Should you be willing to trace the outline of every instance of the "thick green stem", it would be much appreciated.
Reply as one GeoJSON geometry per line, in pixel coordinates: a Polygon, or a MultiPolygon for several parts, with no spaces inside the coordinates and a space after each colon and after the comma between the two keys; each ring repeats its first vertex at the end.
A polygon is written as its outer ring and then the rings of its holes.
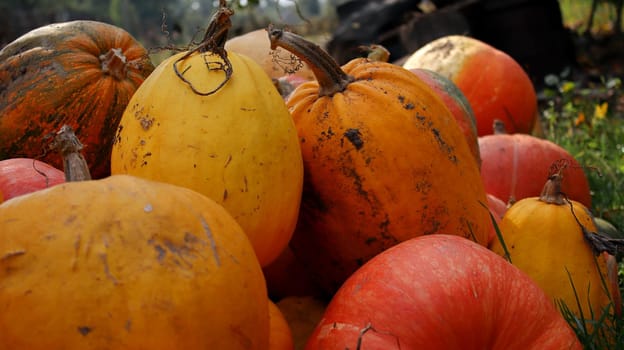
{"type": "Polygon", "coordinates": [[[344,91],[349,84],[355,79],[344,72],[334,59],[330,55],[317,45],[306,40],[296,34],[279,29],[270,26],[267,30],[271,44],[271,49],[282,47],[298,57],[308,65],[314,74],[319,85],[319,96],[331,96],[336,93],[344,91]]]}

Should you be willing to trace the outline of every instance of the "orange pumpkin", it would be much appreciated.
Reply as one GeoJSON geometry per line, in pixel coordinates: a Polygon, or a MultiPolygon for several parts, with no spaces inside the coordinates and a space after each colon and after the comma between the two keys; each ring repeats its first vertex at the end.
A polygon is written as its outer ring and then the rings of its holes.
{"type": "Polygon", "coordinates": [[[464,95],[461,91],[452,81],[438,73],[427,69],[415,68],[409,70],[429,85],[438,95],[442,99],[453,115],[460,127],[474,157],[480,168],[481,162],[476,125],[476,118],[469,103],[464,95]]]}
{"type": "Polygon", "coordinates": [[[535,89],[528,75],[518,63],[509,55],[479,40],[465,36],[457,35],[450,35],[432,41],[419,49],[408,58],[402,66],[409,69],[418,68],[423,68],[435,71],[448,78],[455,83],[464,94],[473,109],[477,123],[477,131],[479,136],[487,135],[492,133],[491,125],[495,119],[503,120],[508,127],[509,133],[530,133],[537,119],[537,101],[535,89]]]}
{"type": "Polygon", "coordinates": [[[40,158],[46,144],[45,137],[53,133],[65,124],[69,124],[85,145],[85,155],[95,179],[110,174],[110,152],[119,120],[131,96],[144,79],[154,68],[145,49],[127,32],[115,26],[94,21],[81,20],[49,25],[33,30],[4,47],[0,52],[0,159],[23,157],[35,158],[62,169],[61,158],[51,152],[40,158]]]}
{"type": "Polygon", "coordinates": [[[49,349],[237,349],[267,350],[269,342],[268,300],[261,269],[249,240],[240,227],[226,210],[210,199],[189,189],[125,175],[116,175],[100,180],[69,182],[6,201],[0,205],[0,340],[1,348],[38,350],[49,349]]]}
{"type": "Polygon", "coordinates": [[[5,312],[0,315],[0,343],[8,348],[40,350],[59,347],[65,349],[177,349],[181,348],[252,349],[265,350],[269,344],[270,318],[262,273],[254,251],[244,232],[224,208],[199,193],[184,188],[122,175],[91,182],[87,164],[80,151],[82,146],[70,126],[64,125],[54,138],[52,149],[62,154],[67,183],[4,202],[0,208],[0,304],[5,312]],[[28,215],[37,212],[37,221],[28,215]]]}
{"type": "Polygon", "coordinates": [[[488,212],[482,205],[486,200],[477,165],[457,123],[445,105],[426,83],[404,68],[384,62],[356,59],[341,67],[324,51],[294,34],[273,28],[269,32],[273,46],[282,46],[307,61],[316,76],[316,81],[304,83],[293,92],[287,103],[296,124],[304,161],[304,191],[298,225],[290,244],[298,259],[311,270],[322,286],[331,293],[354,271],[366,261],[385,249],[414,236],[447,231],[487,244],[488,212]]]}
{"type": "Polygon", "coordinates": [[[294,341],[290,327],[285,317],[276,304],[269,300],[268,302],[269,310],[270,327],[269,344],[269,350],[294,350],[294,341]]]}

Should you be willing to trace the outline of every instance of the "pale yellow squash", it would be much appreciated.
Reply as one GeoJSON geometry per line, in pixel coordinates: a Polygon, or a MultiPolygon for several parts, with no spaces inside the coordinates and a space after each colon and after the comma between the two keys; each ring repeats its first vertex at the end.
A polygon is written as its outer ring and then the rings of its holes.
{"type": "Polygon", "coordinates": [[[222,87],[217,86],[227,79],[224,70],[216,68],[224,60],[216,54],[196,52],[184,59],[179,59],[187,53],[177,54],[162,62],[134,94],[122,118],[112,153],[112,174],[124,173],[172,183],[193,189],[208,196],[224,206],[236,219],[250,238],[262,265],[265,266],[276,258],[287,244],[294,230],[300,203],[303,179],[303,165],[300,147],[293,121],[281,97],[270,79],[258,64],[245,56],[230,52],[227,56],[231,64],[232,74],[222,87]],[[203,96],[196,93],[174,71],[173,64],[195,89],[204,92],[216,90],[213,94],[203,96]]]}

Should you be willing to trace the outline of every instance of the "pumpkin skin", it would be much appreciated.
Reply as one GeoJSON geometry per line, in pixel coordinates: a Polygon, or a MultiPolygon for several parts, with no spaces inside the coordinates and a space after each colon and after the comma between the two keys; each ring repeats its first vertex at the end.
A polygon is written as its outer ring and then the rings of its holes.
{"type": "MultiPolygon", "coordinates": [[[[522,199],[508,208],[500,222],[499,227],[512,264],[527,273],[545,292],[553,302],[564,302],[577,317],[583,315],[585,319],[598,319],[612,300],[620,300],[616,274],[610,277],[607,265],[608,255],[603,254],[596,256],[584,237],[579,223],[592,232],[597,232],[593,219],[587,208],[577,201],[549,203],[542,196],[522,199]],[[581,308],[577,308],[577,295],[581,308]],[[571,277],[575,290],[571,287],[571,277]],[[574,214],[579,222],[574,219],[574,214]]],[[[496,237],[490,249],[500,255],[505,257],[505,251],[500,241],[496,237]]],[[[612,307],[609,312],[615,312],[612,307]]]]}
{"type": "Polygon", "coordinates": [[[362,264],[385,249],[414,236],[449,231],[487,245],[488,212],[482,205],[486,200],[477,165],[456,121],[442,101],[425,82],[401,67],[388,63],[361,58],[353,60],[341,67],[332,64],[353,80],[346,82],[342,91],[327,95],[327,77],[317,74],[317,80],[304,83],[293,92],[287,102],[297,128],[304,161],[305,175],[300,217],[290,245],[298,259],[308,268],[324,290],[330,295],[362,264]]]}
{"type": "MultiPolygon", "coordinates": [[[[507,209],[507,205],[500,199],[489,193],[486,194],[488,208],[494,219],[497,225],[499,225],[500,221],[504,215],[507,209]]],[[[490,233],[488,239],[488,246],[492,243],[497,235],[496,230],[492,223],[490,233]]]]}
{"type": "Polygon", "coordinates": [[[358,336],[362,349],[463,349],[537,350],[582,349],[575,334],[544,293],[527,275],[489,250],[467,239],[453,235],[439,234],[414,238],[403,242],[379,254],[352,275],[334,296],[306,346],[305,350],[328,349],[358,349],[358,336]]]}
{"type": "Polygon", "coordinates": [[[28,158],[12,158],[10,159],[0,160],[0,203],[5,200],[59,184],[65,182],[65,175],[63,171],[57,169],[46,163],[36,160],[28,158]],[[45,176],[40,173],[41,171],[45,176]]]}
{"type": "Polygon", "coordinates": [[[569,152],[553,142],[530,135],[524,134],[497,134],[483,136],[478,139],[482,162],[481,167],[481,175],[486,192],[491,194],[506,202],[512,203],[523,198],[539,196],[542,190],[544,180],[548,175],[549,169],[554,162],[563,160],[569,163],[564,173],[562,185],[562,190],[569,198],[579,201],[589,208],[591,204],[591,194],[588,180],[582,167],[569,152]]]}
{"type": "Polygon", "coordinates": [[[144,79],[154,68],[145,49],[129,34],[120,28],[101,22],[82,20],[49,25],[33,30],[4,47],[0,52],[0,159],[23,157],[36,158],[58,168],[62,168],[60,157],[52,152],[40,158],[46,145],[45,136],[53,133],[65,124],[70,125],[85,146],[85,157],[91,167],[91,173],[94,178],[101,178],[110,174],[110,152],[119,120],[131,96],[144,79]]]}
{"type": "Polygon", "coordinates": [[[305,63],[298,61],[290,62],[290,53],[283,49],[279,48],[275,50],[271,50],[269,41],[266,29],[262,28],[240,35],[228,39],[225,44],[225,50],[229,52],[235,52],[246,56],[258,63],[269,77],[273,79],[283,78],[292,75],[294,80],[299,79],[311,80],[315,78],[312,72],[305,63]],[[295,70],[298,64],[302,65],[291,74],[285,70],[295,70]],[[277,55],[279,60],[275,59],[277,55]]]}
{"type": "MultiPolygon", "coordinates": [[[[184,53],[177,54],[162,62],[135,93],[122,117],[112,153],[111,170],[113,174],[123,173],[171,183],[190,188],[206,195],[225,207],[239,223],[250,238],[262,266],[268,265],[281,253],[290,239],[297,221],[303,181],[302,157],[293,121],[281,97],[268,77],[256,63],[247,57],[232,52],[227,55],[231,62],[233,73],[229,81],[214,94],[207,96],[196,95],[175,73],[172,66],[184,53]]],[[[203,55],[208,55],[207,60],[221,60],[216,54],[195,54],[180,62],[178,69],[182,71],[190,67],[186,74],[197,88],[203,90],[213,89],[224,79],[223,73],[216,70],[206,71],[203,55]]]]}
{"type": "Polygon", "coordinates": [[[268,302],[269,308],[270,329],[269,344],[269,350],[294,350],[294,342],[290,327],[285,317],[275,303],[269,300],[268,302]]]}
{"type": "Polygon", "coordinates": [[[421,68],[432,70],[450,79],[462,91],[472,107],[476,118],[478,136],[493,134],[491,127],[495,118],[503,120],[507,126],[509,133],[530,133],[537,119],[537,99],[535,89],[528,75],[514,59],[505,53],[479,40],[461,35],[450,35],[432,41],[414,52],[402,66],[408,69],[421,68]]]}
{"type": "Polygon", "coordinates": [[[282,314],[288,323],[293,337],[295,349],[303,349],[310,336],[321,319],[328,302],[309,296],[289,296],[280,300],[276,303],[282,314]]]}
{"type": "Polygon", "coordinates": [[[268,300],[260,266],[248,239],[238,224],[220,205],[200,194],[184,188],[118,174],[102,180],[70,182],[9,200],[0,205],[0,309],[0,343],[7,348],[36,350],[45,349],[267,349],[269,342],[268,300]],[[32,213],[37,213],[37,220],[33,220],[32,213]]]}
{"type": "Polygon", "coordinates": [[[481,162],[479,150],[478,139],[476,127],[476,119],[469,103],[461,91],[452,81],[438,73],[427,69],[415,68],[409,70],[428,84],[438,95],[443,101],[454,117],[460,127],[473,155],[479,166],[481,162]]]}

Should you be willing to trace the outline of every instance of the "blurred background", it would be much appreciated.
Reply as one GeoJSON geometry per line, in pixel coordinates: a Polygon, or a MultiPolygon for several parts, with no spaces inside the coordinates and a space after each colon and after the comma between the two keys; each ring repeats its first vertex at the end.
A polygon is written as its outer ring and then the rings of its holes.
{"type": "MultiPolygon", "coordinates": [[[[266,26],[270,23],[286,27],[324,46],[335,59],[343,63],[354,57],[363,55],[358,46],[374,43],[383,45],[391,51],[391,60],[399,61],[429,41],[448,34],[466,34],[487,42],[511,55],[528,71],[535,84],[540,86],[548,74],[557,74],[568,67],[581,68],[589,80],[594,75],[622,75],[622,60],[624,48],[618,14],[622,12],[622,0],[422,0],[233,0],[228,2],[236,11],[230,36],[236,36],[266,26]]],[[[0,0],[0,21],[8,25],[0,26],[0,48],[31,29],[47,24],[78,19],[93,19],[117,25],[127,30],[155,54],[155,64],[161,59],[159,48],[169,45],[185,47],[195,38],[200,39],[218,1],[203,0],[0,0]]]]}

